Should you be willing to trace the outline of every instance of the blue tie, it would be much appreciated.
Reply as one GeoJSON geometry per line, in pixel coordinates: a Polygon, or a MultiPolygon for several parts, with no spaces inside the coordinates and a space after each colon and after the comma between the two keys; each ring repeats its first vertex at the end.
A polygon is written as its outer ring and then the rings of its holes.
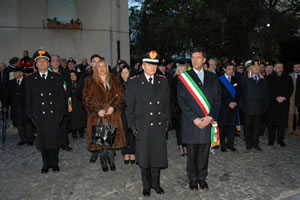
{"type": "Polygon", "coordinates": [[[204,84],[203,83],[203,79],[202,72],[198,72],[197,74],[199,79],[200,79],[200,85],[204,84]]]}

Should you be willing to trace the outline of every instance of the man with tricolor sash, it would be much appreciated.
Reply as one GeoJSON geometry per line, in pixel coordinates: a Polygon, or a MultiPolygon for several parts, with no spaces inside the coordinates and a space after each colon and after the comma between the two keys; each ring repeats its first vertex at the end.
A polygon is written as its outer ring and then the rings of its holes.
{"type": "Polygon", "coordinates": [[[204,49],[200,48],[194,48],[192,52],[192,63],[193,69],[180,75],[177,87],[177,95],[178,103],[182,111],[182,137],[183,143],[187,144],[188,153],[187,168],[187,175],[189,179],[189,186],[191,190],[198,190],[198,188],[208,190],[208,184],[206,183],[206,179],[208,172],[208,161],[210,149],[210,146],[218,145],[219,142],[218,137],[218,128],[215,119],[217,119],[220,109],[221,100],[220,89],[218,78],[216,75],[203,69],[203,65],[206,59],[206,54],[204,49]]]}
{"type": "Polygon", "coordinates": [[[235,127],[238,121],[239,116],[238,109],[239,91],[239,86],[237,77],[233,75],[234,69],[234,65],[231,63],[225,63],[224,68],[224,74],[219,77],[220,84],[221,90],[221,106],[220,113],[218,119],[218,123],[220,131],[220,139],[221,151],[226,152],[228,148],[232,151],[237,151],[234,145],[234,137],[236,132],[235,127]]]}

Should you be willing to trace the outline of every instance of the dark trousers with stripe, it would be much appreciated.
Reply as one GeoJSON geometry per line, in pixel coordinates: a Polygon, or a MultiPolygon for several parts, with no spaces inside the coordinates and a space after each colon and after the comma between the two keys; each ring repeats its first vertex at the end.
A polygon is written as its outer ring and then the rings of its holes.
{"type": "Polygon", "coordinates": [[[59,155],[59,150],[58,148],[56,149],[45,149],[41,150],[42,160],[43,158],[43,168],[50,168],[57,167],[58,165],[59,160],[58,153],[59,155]]]}
{"type": "Polygon", "coordinates": [[[220,134],[220,142],[221,148],[225,149],[225,148],[229,147],[233,147],[234,145],[235,128],[235,126],[233,125],[227,125],[225,126],[221,125],[219,126],[220,134]],[[227,142],[226,140],[227,138],[227,142]]]}
{"type": "Polygon", "coordinates": [[[143,184],[143,188],[147,190],[150,190],[150,188],[156,188],[160,187],[160,173],[161,169],[156,167],[150,167],[146,168],[140,168],[141,170],[141,175],[143,184]]]}

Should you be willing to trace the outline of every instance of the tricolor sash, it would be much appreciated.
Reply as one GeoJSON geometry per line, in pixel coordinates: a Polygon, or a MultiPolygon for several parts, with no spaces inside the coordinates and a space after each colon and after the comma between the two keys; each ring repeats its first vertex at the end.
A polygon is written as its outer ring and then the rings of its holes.
{"type": "MultiPolygon", "coordinates": [[[[236,98],[236,90],[225,76],[226,75],[222,75],[218,77],[220,78],[219,79],[229,92],[234,99],[236,98]]],[[[238,120],[236,128],[239,132],[240,130],[240,118],[238,108],[237,110],[237,114],[238,120]]]]}
{"type": "MultiPolygon", "coordinates": [[[[179,76],[179,78],[190,93],[193,97],[197,103],[201,108],[205,115],[206,117],[210,113],[211,107],[206,97],[202,91],[195,82],[186,71],[179,76]]],[[[219,134],[219,130],[218,125],[216,121],[211,121],[210,123],[212,124],[211,135],[211,145],[212,147],[217,146],[220,144],[219,134]]]]}
{"type": "MultiPolygon", "coordinates": [[[[72,104],[71,97],[68,97],[68,103],[67,101],[68,105],[68,112],[72,112],[72,104]]],[[[65,80],[63,84],[64,92],[66,92],[67,88],[67,83],[65,80]]],[[[54,72],[53,68],[51,67],[53,66],[49,66],[48,69],[49,71],[54,72]]]]}

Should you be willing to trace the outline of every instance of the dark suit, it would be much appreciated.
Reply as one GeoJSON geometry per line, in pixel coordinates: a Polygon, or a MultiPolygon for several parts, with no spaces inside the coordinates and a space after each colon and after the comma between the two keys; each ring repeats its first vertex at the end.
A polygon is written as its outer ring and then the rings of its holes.
{"type": "Polygon", "coordinates": [[[259,143],[259,130],[262,116],[266,113],[267,106],[268,102],[268,92],[266,80],[261,78],[257,81],[250,77],[246,74],[241,76],[240,81],[241,90],[240,102],[240,106],[244,114],[244,137],[247,148],[258,147],[259,143]]]}
{"type": "MultiPolygon", "coordinates": [[[[300,111],[300,75],[297,76],[296,87],[295,102],[296,106],[297,106],[299,113],[300,111]]],[[[300,118],[298,121],[300,125],[300,118]]]]}
{"type": "Polygon", "coordinates": [[[66,113],[66,103],[64,95],[63,82],[62,76],[60,74],[48,71],[47,79],[43,79],[38,72],[33,73],[26,78],[26,112],[28,117],[33,121],[37,128],[37,133],[36,144],[38,149],[41,150],[43,161],[43,167],[56,167],[58,164],[58,148],[60,147],[59,132],[59,125],[62,121],[63,117],[66,113]]]}
{"type": "Polygon", "coordinates": [[[25,111],[26,103],[25,82],[25,78],[24,76],[22,80],[19,85],[16,79],[14,79],[10,80],[7,85],[5,98],[4,101],[3,107],[8,108],[9,104],[11,107],[11,119],[13,123],[13,125],[17,127],[21,141],[22,142],[26,143],[31,142],[33,142],[34,138],[33,129],[31,122],[26,115],[25,111]]]}
{"type": "Polygon", "coordinates": [[[238,106],[237,106],[233,109],[230,108],[229,105],[232,102],[238,103],[239,97],[239,83],[238,79],[234,76],[232,76],[231,79],[231,84],[235,90],[236,94],[235,99],[220,79],[221,95],[221,106],[220,113],[218,117],[218,123],[220,131],[220,141],[221,147],[222,149],[226,149],[226,147],[233,147],[234,145],[235,127],[237,123],[238,111],[238,106]],[[226,143],[226,139],[227,137],[227,141],[226,143]]]}
{"type": "MultiPolygon", "coordinates": [[[[178,103],[181,109],[182,113],[182,137],[183,143],[187,144],[188,151],[187,172],[188,177],[190,181],[205,180],[207,176],[208,160],[211,141],[211,129],[212,127],[210,123],[206,128],[202,129],[198,128],[193,122],[196,118],[200,118],[205,117],[204,112],[184,85],[180,79],[177,86],[177,95],[178,103]]],[[[202,91],[206,97],[211,107],[211,109],[208,115],[216,120],[218,116],[220,110],[221,98],[220,87],[218,77],[214,74],[210,72],[203,70],[204,76],[204,82],[205,83],[201,84],[200,80],[193,69],[187,72],[199,87],[202,91]]]]}
{"type": "Polygon", "coordinates": [[[126,113],[128,125],[130,128],[135,127],[139,133],[136,144],[136,161],[139,165],[141,169],[143,185],[144,189],[149,190],[151,187],[156,188],[160,187],[160,168],[167,168],[168,164],[167,159],[166,128],[166,124],[171,123],[170,114],[170,101],[168,81],[164,76],[154,75],[153,84],[149,83],[144,74],[129,79],[126,89],[125,101],[127,106],[126,113]]]}

